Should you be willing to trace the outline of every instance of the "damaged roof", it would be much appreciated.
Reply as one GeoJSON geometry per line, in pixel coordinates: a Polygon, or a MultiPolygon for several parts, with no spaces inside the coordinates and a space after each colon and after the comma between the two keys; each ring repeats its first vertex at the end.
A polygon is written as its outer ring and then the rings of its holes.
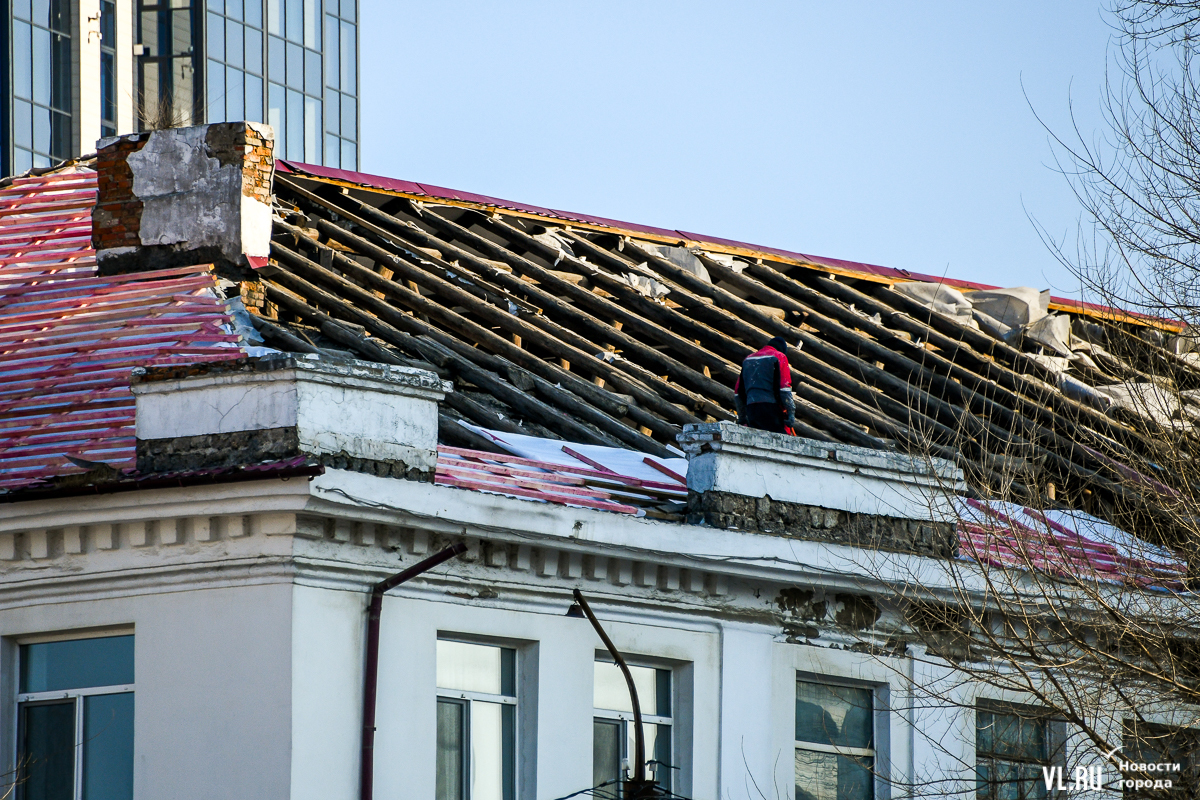
{"type": "Polygon", "coordinates": [[[268,342],[285,349],[351,351],[356,357],[434,368],[459,388],[444,401],[441,437],[447,445],[494,450],[457,419],[490,429],[676,457],[675,437],[684,423],[733,419],[733,386],[742,359],[778,334],[790,342],[799,435],[820,440],[948,458],[962,468],[977,498],[1004,497],[1031,504],[1064,503],[1128,525],[1128,515],[1152,513],[1170,492],[1168,430],[1191,430],[1190,391],[1200,390],[1196,359],[1170,325],[1061,300],[1032,290],[999,291],[965,282],[935,284],[917,275],[528,206],[416,184],[283,162],[275,179],[276,219],[271,258],[247,292],[268,342]],[[1156,387],[1172,382],[1175,407],[1156,387]]]}

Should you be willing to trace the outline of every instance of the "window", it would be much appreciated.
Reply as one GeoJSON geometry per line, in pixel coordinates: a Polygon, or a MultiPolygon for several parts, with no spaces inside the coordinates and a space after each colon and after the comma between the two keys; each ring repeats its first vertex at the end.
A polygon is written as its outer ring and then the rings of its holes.
{"type": "Polygon", "coordinates": [[[197,16],[202,13],[203,4],[197,0],[137,0],[137,34],[142,50],[137,59],[137,93],[138,120],[141,130],[192,125],[202,112],[201,96],[197,82],[196,58],[199,50],[195,35],[200,25],[197,16]]]}
{"type": "Polygon", "coordinates": [[[511,800],[515,797],[516,697],[516,650],[497,646],[440,639],[437,643],[437,693],[436,800],[511,800]]]}
{"type": "Polygon", "coordinates": [[[22,645],[20,649],[18,711],[19,766],[18,797],[22,800],[87,800],[131,800],[133,793],[134,636],[129,635],[22,645]]]}
{"type": "Polygon", "coordinates": [[[210,0],[207,5],[206,26],[206,74],[207,122],[247,120],[261,122],[264,118],[263,76],[265,72],[264,63],[263,0],[210,0]]]}
{"type": "Polygon", "coordinates": [[[116,135],[117,130],[116,67],[116,8],[114,0],[102,0],[101,5],[100,77],[101,81],[101,135],[107,137],[116,135]]]}
{"type": "Polygon", "coordinates": [[[1052,746],[1052,740],[1061,737],[1061,724],[1050,718],[1038,709],[1009,706],[980,707],[976,712],[976,764],[978,800],[1029,800],[1048,797],[1043,768],[1058,764],[1053,758],[1059,748],[1052,746]]]}
{"type": "Polygon", "coordinates": [[[875,754],[873,715],[874,711],[873,694],[871,689],[813,682],[797,679],[796,698],[795,758],[795,800],[869,800],[873,798],[875,754]]]}
{"type": "Polygon", "coordinates": [[[14,0],[11,6],[12,119],[13,161],[12,170],[14,174],[69,158],[74,154],[72,55],[72,4],[67,0],[14,0]]]}
{"type": "MultiPolygon", "coordinates": [[[[619,667],[613,662],[597,660],[594,669],[593,786],[606,785],[610,796],[619,796],[619,787],[616,782],[632,774],[635,750],[632,705],[626,681],[619,667]]],[[[643,719],[643,732],[648,768],[647,777],[653,777],[663,788],[670,789],[673,765],[671,699],[671,670],[630,665],[643,719]]]]}
{"type": "Polygon", "coordinates": [[[1124,728],[1122,751],[1123,759],[1133,763],[1152,764],[1179,764],[1179,772],[1156,773],[1151,777],[1172,780],[1171,790],[1140,791],[1126,787],[1123,792],[1125,798],[1174,796],[1193,797],[1200,778],[1200,731],[1192,729],[1126,721],[1124,728]]]}
{"type": "Polygon", "coordinates": [[[357,45],[356,0],[325,0],[324,54],[325,60],[325,156],[327,165],[352,170],[357,169],[358,112],[357,105],[357,45]]]}
{"type": "MultiPolygon", "coordinates": [[[[276,131],[276,153],[279,157],[318,164],[337,163],[336,154],[332,162],[328,161],[323,133],[325,112],[323,87],[325,80],[322,47],[328,47],[328,30],[324,30],[319,0],[267,0],[267,78],[267,120],[276,131]]],[[[349,6],[357,0],[343,0],[349,6]]],[[[337,29],[335,19],[331,24],[337,29]]]]}

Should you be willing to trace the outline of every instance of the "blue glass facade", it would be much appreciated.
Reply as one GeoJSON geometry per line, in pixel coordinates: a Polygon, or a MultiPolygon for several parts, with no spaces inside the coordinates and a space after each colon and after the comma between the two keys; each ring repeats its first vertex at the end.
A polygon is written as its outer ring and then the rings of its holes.
{"type": "Polygon", "coordinates": [[[94,137],[154,128],[243,119],[269,122],[276,130],[276,154],[284,158],[351,169],[358,166],[358,0],[102,0],[99,19],[80,20],[78,0],[0,0],[9,26],[0,41],[0,77],[6,105],[0,107],[0,168],[9,175],[79,155],[94,137]],[[98,76],[98,99],[81,118],[79,73],[83,68],[98,76]]]}
{"type": "Polygon", "coordinates": [[[71,156],[73,132],[71,58],[72,3],[68,0],[12,0],[8,49],[9,69],[7,83],[11,112],[9,131],[11,171],[20,172],[36,166],[45,166],[71,156]]]}

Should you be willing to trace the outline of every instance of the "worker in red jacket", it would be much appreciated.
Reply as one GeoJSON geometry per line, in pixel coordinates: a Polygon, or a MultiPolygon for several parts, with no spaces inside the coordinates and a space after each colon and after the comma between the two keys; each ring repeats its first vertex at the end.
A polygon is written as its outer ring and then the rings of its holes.
{"type": "Polygon", "coordinates": [[[795,418],[795,405],[791,385],[791,373],[787,355],[786,343],[782,337],[774,337],[761,349],[744,359],[740,375],[735,387],[735,402],[739,423],[750,427],[773,432],[794,434],[795,418]]]}

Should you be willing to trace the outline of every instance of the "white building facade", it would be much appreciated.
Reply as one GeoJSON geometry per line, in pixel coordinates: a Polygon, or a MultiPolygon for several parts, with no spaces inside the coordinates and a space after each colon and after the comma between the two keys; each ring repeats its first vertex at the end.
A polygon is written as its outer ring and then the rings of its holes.
{"type": "MultiPolygon", "coordinates": [[[[25,499],[0,505],[0,709],[7,770],[20,772],[32,746],[75,736],[71,779],[20,786],[18,797],[352,798],[359,790],[366,605],[370,585],[453,542],[465,542],[468,552],[388,594],[382,610],[374,776],[376,797],[559,798],[597,786],[628,765],[629,709],[604,648],[586,620],[566,616],[573,588],[581,588],[636,674],[658,779],[678,795],[696,798],[901,797],[931,774],[966,793],[974,792],[975,715],[942,708],[917,713],[910,681],[932,681],[902,647],[884,655],[880,634],[892,612],[884,583],[919,574],[938,560],[773,534],[656,520],[326,467],[323,472],[227,482],[180,472],[173,486],[25,499]],[[93,793],[89,780],[115,781],[125,770],[131,779],[93,793]]],[[[427,424],[442,389],[433,375],[362,378],[321,414],[308,387],[326,385],[346,368],[296,360],[229,375],[139,385],[139,456],[172,441],[163,420],[177,419],[176,443],[294,429],[308,454],[383,454],[362,413],[389,390],[395,415],[381,425],[393,454],[418,467],[437,442],[427,424]],[[326,420],[325,445],[304,432],[318,419],[326,420]]],[[[828,465],[725,425],[692,433],[693,462],[731,457],[769,462],[789,486],[820,485],[827,516],[879,512],[879,499],[861,487],[933,488],[927,470],[879,457],[846,470],[864,455],[842,447],[828,465]]]]}

